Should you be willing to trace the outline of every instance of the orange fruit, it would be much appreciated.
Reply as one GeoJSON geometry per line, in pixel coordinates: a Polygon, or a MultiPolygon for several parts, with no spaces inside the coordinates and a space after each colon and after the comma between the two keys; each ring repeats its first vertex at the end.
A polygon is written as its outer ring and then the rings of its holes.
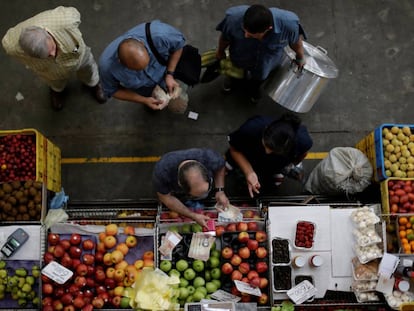
{"type": "Polygon", "coordinates": [[[409,244],[405,244],[403,247],[404,249],[404,253],[407,253],[405,254],[410,253],[411,253],[411,246],[409,244]]]}
{"type": "Polygon", "coordinates": [[[409,242],[407,238],[401,238],[401,243],[402,245],[407,244],[409,244],[409,242]]]}
{"type": "Polygon", "coordinates": [[[405,230],[400,230],[399,233],[400,238],[403,239],[401,238],[406,238],[407,233],[406,232],[405,230]]]}
{"type": "Polygon", "coordinates": [[[405,217],[400,217],[399,220],[398,219],[400,225],[406,225],[408,222],[408,218],[404,216],[405,217]]]}
{"type": "Polygon", "coordinates": [[[412,223],[411,222],[407,222],[406,226],[405,224],[406,228],[412,228],[412,223]]]}

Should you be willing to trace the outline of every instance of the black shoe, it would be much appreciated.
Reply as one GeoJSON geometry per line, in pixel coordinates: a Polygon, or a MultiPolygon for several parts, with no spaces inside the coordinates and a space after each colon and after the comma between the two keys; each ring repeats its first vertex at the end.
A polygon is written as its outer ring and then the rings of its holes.
{"type": "Polygon", "coordinates": [[[51,89],[50,88],[51,103],[52,107],[55,111],[59,111],[62,110],[64,104],[63,103],[63,96],[62,92],[57,92],[51,89]]]}
{"type": "Polygon", "coordinates": [[[222,89],[222,93],[227,94],[231,93],[233,85],[233,83],[232,78],[228,76],[224,76],[223,80],[222,89]]]}
{"type": "Polygon", "coordinates": [[[107,101],[107,97],[105,95],[100,82],[98,82],[97,86],[91,87],[91,89],[96,100],[101,104],[105,103],[107,101]]]}

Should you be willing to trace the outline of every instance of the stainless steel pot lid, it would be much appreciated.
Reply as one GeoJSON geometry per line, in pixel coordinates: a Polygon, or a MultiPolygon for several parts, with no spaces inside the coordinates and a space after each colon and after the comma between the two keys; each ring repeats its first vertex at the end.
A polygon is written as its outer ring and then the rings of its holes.
{"type": "MultiPolygon", "coordinates": [[[[336,78],[338,75],[338,70],[333,62],[327,55],[327,51],[319,46],[315,47],[303,40],[303,44],[305,52],[306,63],[304,69],[309,71],[319,76],[327,78],[336,78]]],[[[290,58],[292,60],[296,58],[296,53],[288,46],[285,47],[285,52],[290,58]]]]}

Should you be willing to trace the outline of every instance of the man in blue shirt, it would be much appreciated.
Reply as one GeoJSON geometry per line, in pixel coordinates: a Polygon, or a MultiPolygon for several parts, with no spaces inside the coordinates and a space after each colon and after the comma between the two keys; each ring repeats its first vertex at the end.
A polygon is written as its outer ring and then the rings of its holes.
{"type": "MultiPolygon", "coordinates": [[[[245,78],[249,79],[250,95],[251,101],[256,102],[260,97],[259,86],[280,63],[284,52],[284,48],[288,45],[296,52],[296,63],[301,68],[305,64],[303,44],[302,40],[305,35],[299,23],[299,18],[292,12],[276,8],[268,8],[262,5],[242,5],[229,8],[226,12],[225,18],[217,25],[216,30],[221,32],[219,39],[216,55],[218,59],[222,59],[226,57],[225,51],[228,47],[230,59],[235,66],[245,70],[245,78]]],[[[229,91],[232,86],[226,85],[223,90],[229,91]]]]}
{"type": "Polygon", "coordinates": [[[305,126],[301,124],[301,120],[295,115],[291,113],[287,113],[279,118],[274,118],[266,116],[256,116],[249,119],[236,130],[229,135],[228,139],[230,147],[226,155],[228,169],[239,168],[244,176],[247,183],[249,193],[251,197],[256,193],[273,191],[276,185],[280,184],[282,176],[277,175],[283,174],[286,166],[290,164],[297,165],[305,158],[307,153],[312,146],[313,142],[305,126]]]}
{"type": "Polygon", "coordinates": [[[153,43],[155,48],[158,52],[167,62],[167,66],[160,64],[152,52],[147,42],[145,28],[145,23],[136,26],[114,40],[106,47],[99,60],[99,68],[103,89],[107,97],[113,97],[121,100],[139,103],[143,104],[154,110],[159,110],[162,106],[162,101],[151,96],[152,92],[156,85],[160,85],[164,89],[168,90],[168,94],[173,94],[175,89],[179,86],[178,82],[174,79],[174,72],[182,53],[182,49],[185,44],[185,39],[182,33],[175,28],[169,25],[156,20],[151,22],[150,30],[153,43]]]}
{"type": "Polygon", "coordinates": [[[226,170],[224,157],[217,152],[206,148],[194,148],[190,149],[173,151],[162,156],[155,166],[152,178],[153,185],[159,199],[165,206],[181,215],[192,219],[205,228],[209,217],[191,210],[183,203],[189,200],[194,201],[200,200],[206,198],[210,192],[214,192],[215,197],[217,204],[225,207],[230,203],[224,191],[226,170]]]}

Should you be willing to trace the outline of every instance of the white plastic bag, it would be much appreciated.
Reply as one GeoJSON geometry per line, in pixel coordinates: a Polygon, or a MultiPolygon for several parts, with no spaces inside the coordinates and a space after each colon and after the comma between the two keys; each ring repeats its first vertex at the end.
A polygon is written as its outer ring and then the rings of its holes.
{"type": "Polygon", "coordinates": [[[340,193],[353,194],[363,191],[366,187],[370,185],[373,172],[373,168],[365,154],[364,154],[358,149],[350,147],[336,147],[330,151],[328,156],[319,163],[312,171],[305,185],[305,190],[313,194],[336,194],[340,193]]]}

